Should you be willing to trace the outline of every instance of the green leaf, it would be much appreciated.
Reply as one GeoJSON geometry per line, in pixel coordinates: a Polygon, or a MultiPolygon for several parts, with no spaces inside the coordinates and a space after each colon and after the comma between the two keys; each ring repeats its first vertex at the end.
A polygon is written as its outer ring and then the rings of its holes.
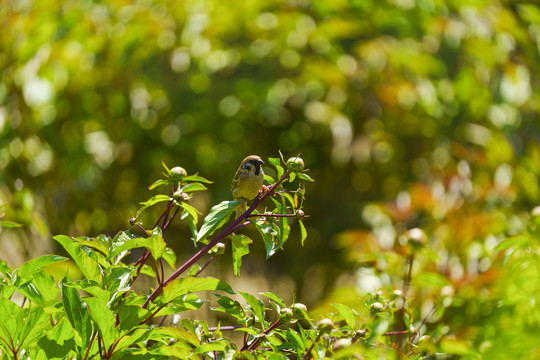
{"type": "Polygon", "coordinates": [[[142,202],[141,205],[143,205],[146,207],[148,207],[156,204],[162,202],[168,201],[171,199],[170,196],[162,194],[159,194],[154,196],[145,202],[142,202]]]}
{"type": "Polygon", "coordinates": [[[159,194],[151,198],[145,202],[141,203],[142,207],[137,211],[137,218],[141,217],[140,216],[145,210],[154,205],[161,202],[169,201],[172,199],[168,196],[163,194],[159,194]]]}
{"type": "Polygon", "coordinates": [[[281,160],[278,158],[268,158],[268,162],[273,165],[276,166],[276,165],[280,165],[281,160]]]}
{"type": "Polygon", "coordinates": [[[167,263],[170,267],[175,268],[176,262],[176,255],[172,249],[168,247],[167,246],[164,250],[163,254],[163,258],[167,263]]]}
{"type": "Polygon", "coordinates": [[[75,334],[67,319],[63,317],[54,327],[47,332],[46,336],[42,337],[37,343],[37,345],[45,355],[43,359],[65,359],[70,352],[76,348],[76,344],[74,338],[75,334]]]}
{"type": "Polygon", "coordinates": [[[291,184],[294,180],[296,176],[296,173],[295,172],[291,172],[289,176],[289,180],[288,178],[289,182],[291,182],[291,184]]]}
{"type": "Polygon", "coordinates": [[[81,271],[87,279],[97,281],[100,285],[102,282],[102,278],[101,269],[95,260],[88,256],[86,252],[83,251],[78,243],[73,241],[70,237],[63,235],[58,235],[53,237],[56,241],[60,243],[73,259],[78,266],[81,271]]]}
{"type": "Polygon", "coordinates": [[[209,352],[215,352],[213,351],[221,352],[225,351],[225,350],[229,343],[224,341],[214,341],[214,342],[203,344],[197,347],[197,348],[193,354],[201,354],[209,352]]]}
{"type": "Polygon", "coordinates": [[[68,260],[67,258],[61,256],[51,255],[44,255],[37,258],[28,261],[21,266],[18,271],[18,275],[24,282],[24,279],[31,279],[35,273],[40,271],[46,266],[51,264],[68,260]]]}
{"type": "Polygon", "coordinates": [[[345,305],[337,303],[332,303],[331,305],[336,309],[341,316],[342,316],[349,327],[354,330],[355,328],[355,323],[356,323],[354,314],[351,308],[345,305]]]}
{"type": "Polygon", "coordinates": [[[519,235],[517,236],[513,236],[505,239],[498,244],[495,248],[495,249],[499,251],[508,249],[512,247],[523,248],[529,246],[530,242],[530,236],[519,235]]]}
{"type": "Polygon", "coordinates": [[[277,172],[277,179],[280,179],[284,173],[284,171],[283,167],[279,165],[275,165],[277,172]]]}
{"type": "Polygon", "coordinates": [[[82,349],[86,349],[89,343],[92,331],[92,327],[86,304],[82,300],[78,291],[74,288],[65,285],[63,281],[61,282],[62,300],[66,316],[74,330],[78,333],[82,340],[82,349]]]}
{"type": "Polygon", "coordinates": [[[298,220],[299,225],[300,229],[301,237],[301,243],[303,247],[304,243],[304,242],[307,237],[307,232],[302,220],[298,220]]]}
{"type": "Polygon", "coordinates": [[[169,182],[167,180],[161,179],[159,179],[154,182],[154,183],[149,186],[149,190],[152,190],[158,187],[163,185],[167,185],[169,182]]]}
{"type": "Polygon", "coordinates": [[[0,319],[2,319],[2,326],[0,326],[0,347],[4,349],[3,353],[11,353],[10,348],[16,341],[18,330],[19,325],[23,323],[23,309],[21,308],[11,301],[0,296],[0,319]]]}
{"type": "Polygon", "coordinates": [[[305,173],[297,173],[297,176],[301,179],[312,182],[315,181],[305,173]]]}
{"type": "Polygon", "coordinates": [[[275,302],[282,308],[286,308],[286,305],[281,297],[276,294],[269,292],[263,292],[259,294],[267,297],[275,302]]]}
{"type": "Polygon", "coordinates": [[[107,305],[109,305],[120,295],[130,290],[131,286],[131,278],[134,274],[135,270],[129,267],[121,266],[111,266],[108,270],[104,278],[104,284],[106,285],[106,289],[110,292],[111,295],[107,305]]]}
{"type": "Polygon", "coordinates": [[[93,321],[97,326],[101,334],[103,340],[107,349],[113,344],[116,339],[115,332],[116,327],[115,326],[116,319],[112,311],[107,307],[105,303],[98,299],[94,297],[88,297],[83,299],[86,303],[90,312],[90,316],[93,321]]]}
{"type": "Polygon", "coordinates": [[[127,305],[122,303],[114,310],[118,315],[119,321],[119,325],[120,329],[127,332],[131,330],[137,326],[151,315],[152,311],[145,309],[138,305],[127,305]]]}
{"type": "Polygon", "coordinates": [[[78,290],[82,290],[100,299],[101,301],[106,302],[110,299],[111,295],[110,292],[102,288],[97,282],[90,280],[85,279],[78,281],[68,281],[64,280],[63,284],[78,290]]]}
{"type": "Polygon", "coordinates": [[[45,271],[41,270],[33,274],[33,279],[29,282],[24,285],[18,287],[18,291],[20,292],[31,300],[41,305],[45,305],[46,302],[51,301],[57,301],[59,294],[59,290],[57,287],[53,277],[45,271]]]}
{"type": "Polygon", "coordinates": [[[265,310],[263,302],[261,300],[250,294],[245,292],[238,292],[246,301],[248,303],[252,310],[255,315],[259,320],[259,321],[263,322],[265,318],[265,310]]]}
{"type": "Polygon", "coordinates": [[[229,293],[233,293],[232,288],[228,284],[221,280],[210,277],[201,278],[191,277],[186,277],[175,280],[166,285],[163,290],[162,300],[165,304],[180,296],[191,293],[202,291],[210,291],[221,290],[229,293]]]}
{"type": "Polygon", "coordinates": [[[14,228],[21,227],[24,225],[22,224],[10,221],[0,221],[0,225],[1,227],[10,228],[14,228]]]}
{"type": "Polygon", "coordinates": [[[212,308],[213,311],[218,311],[226,313],[236,318],[241,322],[245,320],[245,314],[242,305],[237,301],[229,297],[217,294],[213,294],[217,297],[217,301],[220,307],[212,308]]]}
{"type": "Polygon", "coordinates": [[[413,279],[413,284],[422,288],[424,287],[428,287],[441,288],[449,284],[449,281],[443,276],[437,273],[429,272],[422,272],[413,279]]]}
{"type": "Polygon", "coordinates": [[[200,341],[198,337],[192,332],[184,330],[179,328],[173,327],[162,327],[157,329],[152,330],[152,338],[155,339],[154,336],[158,336],[166,339],[171,338],[182,340],[196,347],[200,346],[200,341]]]}
{"type": "Polygon", "coordinates": [[[273,178],[269,175],[265,174],[264,176],[264,180],[269,184],[273,184],[275,183],[275,179],[273,178]]]}
{"type": "Polygon", "coordinates": [[[117,255],[124,251],[129,250],[136,248],[144,247],[150,251],[154,259],[158,259],[162,257],[166,246],[166,244],[159,232],[155,232],[148,238],[137,238],[131,239],[127,241],[121,245],[115,248],[113,248],[109,255],[109,258],[112,258],[117,255]]]}
{"type": "Polygon", "coordinates": [[[189,294],[181,296],[175,299],[169,303],[155,314],[156,317],[163,316],[171,314],[175,314],[186,311],[191,310],[196,310],[200,308],[206,301],[201,299],[197,295],[193,294],[189,294]]]}
{"type": "Polygon", "coordinates": [[[200,183],[196,182],[194,183],[190,183],[185,185],[182,189],[183,192],[186,193],[198,191],[202,191],[207,190],[207,187],[200,183]]]}
{"type": "Polygon", "coordinates": [[[274,224],[264,223],[266,224],[257,224],[256,228],[258,229],[263,239],[265,245],[266,251],[266,260],[273,255],[277,249],[277,243],[275,240],[278,234],[278,230],[274,224]]]}
{"type": "Polygon", "coordinates": [[[192,175],[183,178],[183,182],[200,182],[210,184],[214,182],[203,177],[196,175],[192,175]]]}
{"type": "Polygon", "coordinates": [[[239,276],[239,271],[242,261],[242,257],[249,253],[249,245],[253,241],[247,236],[242,234],[238,235],[234,234],[229,236],[232,242],[233,269],[236,276],[239,276]]]}
{"type": "Polygon", "coordinates": [[[212,208],[209,213],[205,218],[203,224],[201,228],[197,234],[196,242],[202,241],[215,232],[219,228],[225,224],[228,220],[230,216],[235,210],[235,208],[241,203],[238,201],[224,201],[216,205],[212,208]]]}

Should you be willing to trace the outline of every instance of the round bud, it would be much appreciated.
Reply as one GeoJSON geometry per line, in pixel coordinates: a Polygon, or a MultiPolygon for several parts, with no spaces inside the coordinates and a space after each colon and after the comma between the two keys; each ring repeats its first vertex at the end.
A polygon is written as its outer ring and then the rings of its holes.
{"type": "Polygon", "coordinates": [[[426,244],[427,242],[427,237],[423,230],[419,228],[413,228],[409,230],[408,230],[405,235],[409,243],[414,246],[422,246],[426,244]]]}
{"type": "Polygon", "coordinates": [[[190,197],[189,194],[183,192],[180,190],[178,190],[173,193],[173,199],[186,202],[185,201],[189,200],[190,197]]]}
{"type": "Polygon", "coordinates": [[[380,312],[384,310],[384,305],[379,302],[374,302],[371,306],[370,308],[372,312],[380,312]]]}
{"type": "Polygon", "coordinates": [[[290,322],[293,317],[293,310],[289,308],[282,308],[284,309],[280,309],[280,315],[282,320],[286,322],[290,322]]]}
{"type": "Polygon", "coordinates": [[[187,176],[186,170],[183,168],[178,166],[171,169],[170,170],[170,176],[172,180],[178,182],[182,180],[183,178],[187,176]]]}
{"type": "Polygon", "coordinates": [[[332,320],[327,318],[323,318],[325,319],[321,319],[317,324],[317,330],[321,332],[323,334],[329,334],[332,330],[334,328],[334,324],[332,320]]]}
{"type": "Polygon", "coordinates": [[[333,345],[333,350],[335,351],[348,347],[352,344],[351,339],[347,338],[340,338],[342,339],[338,339],[333,345]]]}
{"type": "Polygon", "coordinates": [[[136,218],[132,217],[134,218],[130,218],[128,221],[131,226],[135,225],[136,223],[136,218]]]}
{"type": "Polygon", "coordinates": [[[299,157],[292,157],[287,160],[287,166],[291,171],[295,171],[296,172],[304,170],[305,166],[303,159],[299,157]]]}
{"type": "Polygon", "coordinates": [[[299,220],[303,220],[305,218],[305,214],[304,211],[300,210],[299,209],[296,213],[296,218],[299,220]]]}
{"type": "Polygon", "coordinates": [[[221,255],[225,253],[226,246],[225,244],[220,242],[214,246],[213,251],[217,254],[221,255]]]}

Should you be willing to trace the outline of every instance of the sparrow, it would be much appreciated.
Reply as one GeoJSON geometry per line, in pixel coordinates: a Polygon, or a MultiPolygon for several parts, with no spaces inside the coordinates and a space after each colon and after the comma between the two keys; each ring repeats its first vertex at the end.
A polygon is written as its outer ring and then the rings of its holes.
{"type": "Polygon", "coordinates": [[[233,179],[231,186],[231,190],[234,200],[241,200],[240,208],[236,212],[237,217],[243,212],[245,211],[246,205],[245,201],[254,199],[258,194],[262,186],[263,186],[264,174],[263,170],[261,166],[264,162],[258,155],[250,155],[245,158],[240,165],[233,179]]]}

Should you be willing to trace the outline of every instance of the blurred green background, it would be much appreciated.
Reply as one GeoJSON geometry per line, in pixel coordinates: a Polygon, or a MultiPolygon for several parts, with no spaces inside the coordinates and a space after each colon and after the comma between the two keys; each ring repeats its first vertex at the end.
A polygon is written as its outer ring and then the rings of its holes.
{"type": "MultiPolygon", "coordinates": [[[[391,271],[379,249],[399,251],[399,237],[410,227],[422,227],[439,258],[429,266],[447,278],[455,290],[478,279],[479,274],[491,273],[490,284],[501,278],[495,244],[503,237],[523,232],[530,209],[539,203],[540,143],[539,101],[540,97],[540,8],[536,2],[435,0],[354,1],[266,0],[231,2],[214,0],[186,1],[7,0],[0,3],[0,197],[5,218],[25,224],[23,230],[0,229],[2,257],[14,266],[29,258],[55,251],[52,234],[85,235],[110,234],[128,227],[127,221],[136,211],[140,203],[154,194],[147,187],[161,175],[161,161],[215,181],[193,203],[204,213],[217,202],[231,198],[229,185],[239,163],[248,154],[277,158],[279,148],[287,158],[301,153],[315,182],[307,185],[308,240],[302,249],[293,234],[284,251],[265,263],[261,244],[256,245],[241,271],[245,277],[255,274],[284,280],[300,300],[312,305],[349,286],[361,291],[368,274],[391,271]]],[[[193,251],[186,226],[177,223],[166,239],[180,254],[193,251]]],[[[461,318],[490,315],[462,309],[461,318]]],[[[467,299],[477,297],[485,283],[479,283],[467,299]]],[[[498,294],[489,293],[488,298],[495,302],[498,294]]]]}

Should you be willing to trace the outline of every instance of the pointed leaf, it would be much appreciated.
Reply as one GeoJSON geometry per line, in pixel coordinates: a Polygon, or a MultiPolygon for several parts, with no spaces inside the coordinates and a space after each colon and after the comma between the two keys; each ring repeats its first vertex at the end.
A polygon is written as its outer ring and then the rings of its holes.
{"type": "Polygon", "coordinates": [[[249,253],[249,245],[253,241],[247,236],[242,234],[238,235],[234,234],[230,236],[232,242],[232,246],[233,266],[235,275],[239,277],[239,271],[242,261],[242,257],[249,253]]]}
{"type": "Polygon", "coordinates": [[[149,190],[152,190],[160,186],[165,185],[169,183],[167,180],[161,179],[159,179],[154,182],[154,183],[149,186],[149,190]]]}
{"type": "Polygon", "coordinates": [[[81,271],[87,279],[97,281],[100,285],[102,282],[102,278],[101,269],[95,260],[89,257],[87,253],[83,251],[78,243],[73,241],[70,237],[63,235],[58,235],[53,237],[56,241],[60,243],[69,254],[78,266],[81,271]]]}
{"type": "Polygon", "coordinates": [[[211,184],[214,181],[211,181],[203,177],[196,175],[191,175],[183,178],[183,182],[199,182],[211,184]]]}
{"type": "Polygon", "coordinates": [[[209,277],[202,278],[190,277],[186,277],[175,280],[164,286],[162,298],[164,303],[167,303],[178,297],[183,295],[200,291],[210,291],[221,290],[229,293],[233,293],[232,288],[225,282],[215,278],[209,277]]]}
{"type": "Polygon", "coordinates": [[[224,224],[227,222],[230,216],[235,210],[236,206],[241,202],[238,201],[224,201],[216,205],[212,208],[209,213],[205,218],[202,226],[197,235],[196,243],[202,241],[213,233],[224,224]]]}
{"type": "Polygon", "coordinates": [[[0,221],[0,225],[1,227],[10,228],[14,228],[21,227],[24,225],[15,222],[9,221],[0,221]]]}
{"type": "Polygon", "coordinates": [[[250,306],[252,310],[257,317],[261,322],[264,320],[265,316],[265,310],[263,302],[261,300],[250,294],[245,292],[238,292],[246,301],[250,306]]]}
{"type": "Polygon", "coordinates": [[[78,291],[75,289],[62,283],[61,285],[63,306],[64,306],[65,313],[72,327],[80,336],[82,340],[82,347],[83,349],[87,347],[89,343],[92,331],[92,327],[86,304],[82,300],[78,291]]]}
{"type": "Polygon", "coordinates": [[[115,331],[116,327],[115,326],[116,319],[112,311],[107,307],[105,303],[98,299],[93,297],[90,297],[82,299],[86,302],[90,313],[90,317],[97,326],[101,334],[103,340],[107,349],[112,343],[116,340],[115,331]]]}
{"type": "Polygon", "coordinates": [[[30,260],[25,263],[19,268],[18,275],[21,279],[31,279],[34,273],[38,272],[46,266],[53,263],[60,262],[68,260],[67,258],[61,256],[51,255],[44,255],[37,258],[30,260]]]}
{"type": "Polygon", "coordinates": [[[186,193],[198,191],[202,191],[207,190],[207,187],[200,183],[196,182],[194,183],[190,183],[185,185],[182,189],[183,192],[186,193]]]}
{"type": "Polygon", "coordinates": [[[298,222],[300,227],[301,237],[301,243],[303,247],[304,243],[304,242],[307,237],[307,232],[305,227],[303,223],[303,221],[299,220],[298,222]]]}
{"type": "Polygon", "coordinates": [[[113,249],[109,255],[109,258],[112,258],[117,255],[124,251],[133,249],[143,247],[147,249],[151,252],[154,259],[158,259],[162,257],[166,246],[166,244],[162,237],[158,233],[154,232],[149,238],[137,238],[131,239],[127,241],[121,245],[113,249]]]}
{"type": "Polygon", "coordinates": [[[278,232],[274,224],[264,223],[266,224],[257,225],[256,227],[259,231],[263,239],[265,245],[266,251],[266,260],[273,255],[277,249],[275,237],[276,239],[278,232]]]}
{"type": "Polygon", "coordinates": [[[354,331],[355,327],[355,317],[353,312],[350,307],[347,306],[342,304],[336,303],[332,303],[331,305],[333,306],[344,319],[348,326],[350,326],[354,331]]]}

